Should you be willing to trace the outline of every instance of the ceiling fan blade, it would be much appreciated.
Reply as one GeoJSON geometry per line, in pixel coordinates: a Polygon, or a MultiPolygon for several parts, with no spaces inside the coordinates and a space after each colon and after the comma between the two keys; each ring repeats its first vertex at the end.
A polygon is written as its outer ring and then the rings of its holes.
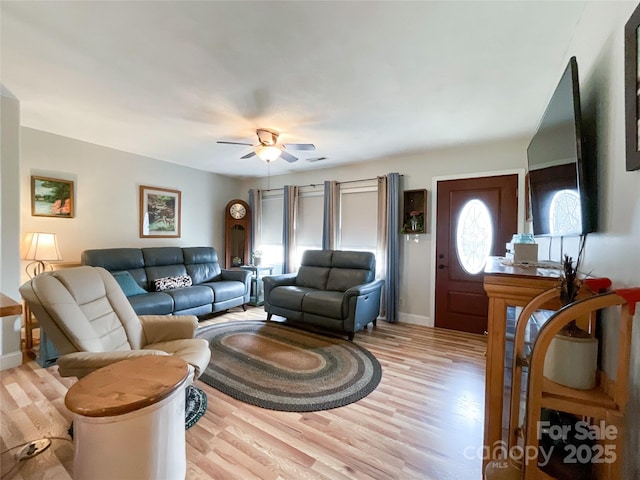
{"type": "Polygon", "coordinates": [[[294,162],[298,160],[298,158],[284,151],[282,151],[280,157],[286,161],[290,163],[294,162]]]}
{"type": "Polygon", "coordinates": [[[249,143],[234,142],[228,141],[217,141],[217,143],[222,144],[241,145],[249,146],[253,146],[253,144],[249,143]]]}
{"type": "Polygon", "coordinates": [[[283,147],[288,149],[295,150],[305,150],[312,151],[316,149],[315,145],[313,144],[304,144],[294,143],[291,143],[287,144],[283,144],[283,147]]]}
{"type": "Polygon", "coordinates": [[[239,158],[244,159],[250,158],[256,155],[255,151],[251,151],[251,152],[239,158]]]}

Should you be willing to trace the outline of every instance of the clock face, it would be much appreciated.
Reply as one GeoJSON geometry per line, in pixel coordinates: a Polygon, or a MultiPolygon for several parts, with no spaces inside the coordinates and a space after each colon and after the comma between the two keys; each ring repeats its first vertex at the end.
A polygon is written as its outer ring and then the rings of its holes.
{"type": "Polygon", "coordinates": [[[242,219],[246,215],[246,211],[245,207],[241,204],[240,203],[236,203],[230,206],[230,215],[235,219],[242,219]]]}

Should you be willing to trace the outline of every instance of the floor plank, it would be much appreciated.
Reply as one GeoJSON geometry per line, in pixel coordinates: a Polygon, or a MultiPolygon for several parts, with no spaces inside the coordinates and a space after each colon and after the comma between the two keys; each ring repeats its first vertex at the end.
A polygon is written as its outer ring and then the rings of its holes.
{"type": "MultiPolygon", "coordinates": [[[[326,411],[303,413],[273,411],[242,403],[199,381],[195,383],[208,395],[208,411],[187,433],[187,479],[262,480],[389,479],[472,480],[481,478],[481,460],[476,453],[482,442],[485,358],[485,337],[406,324],[391,324],[381,321],[356,335],[355,341],[373,353],[382,365],[383,373],[379,387],[367,397],[351,405],[326,411]]],[[[72,417],[64,406],[64,394],[76,379],[59,377],[56,366],[44,369],[28,359],[24,365],[1,372],[0,393],[1,464],[3,479],[71,479],[73,447],[66,432],[72,417]],[[22,444],[43,436],[54,437],[52,447],[34,459],[16,465],[13,456],[22,444]]],[[[264,320],[266,316],[262,308],[251,308],[244,312],[240,308],[201,321],[201,326],[231,321],[264,320]]]]}

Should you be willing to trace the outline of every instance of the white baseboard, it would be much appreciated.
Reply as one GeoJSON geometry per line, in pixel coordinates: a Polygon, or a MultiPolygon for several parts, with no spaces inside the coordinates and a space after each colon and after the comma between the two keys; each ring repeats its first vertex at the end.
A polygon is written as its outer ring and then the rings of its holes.
{"type": "Polygon", "coordinates": [[[398,314],[398,321],[401,323],[405,323],[433,327],[433,323],[430,317],[400,312],[398,314]]]}
{"type": "Polygon", "coordinates": [[[8,354],[0,356],[0,370],[4,370],[22,365],[22,352],[19,351],[8,354]]]}

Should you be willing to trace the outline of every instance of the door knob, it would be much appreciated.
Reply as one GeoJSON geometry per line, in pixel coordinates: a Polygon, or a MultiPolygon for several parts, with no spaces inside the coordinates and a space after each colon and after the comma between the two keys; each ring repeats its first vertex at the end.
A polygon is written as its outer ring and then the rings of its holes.
{"type": "Polygon", "coordinates": [[[447,265],[441,264],[439,264],[438,267],[438,269],[442,269],[447,268],[447,265]]]}

